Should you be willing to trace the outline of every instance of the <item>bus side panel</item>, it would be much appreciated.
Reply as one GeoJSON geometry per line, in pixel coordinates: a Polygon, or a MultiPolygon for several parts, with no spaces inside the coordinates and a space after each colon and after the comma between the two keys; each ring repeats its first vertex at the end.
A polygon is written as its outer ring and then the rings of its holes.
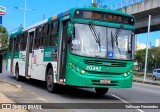
{"type": "Polygon", "coordinates": [[[34,79],[45,81],[45,74],[46,66],[44,65],[34,64],[32,65],[31,74],[31,78],[34,79]]]}
{"type": "Polygon", "coordinates": [[[19,58],[19,52],[17,51],[15,51],[14,54],[13,66],[12,69],[14,75],[15,73],[16,63],[19,63],[20,59],[19,58]]]}
{"type": "Polygon", "coordinates": [[[32,53],[29,53],[29,62],[28,71],[28,75],[31,75],[32,63],[32,53]]]}
{"type": "Polygon", "coordinates": [[[31,60],[32,65],[30,66],[32,66],[31,69],[31,78],[44,81],[45,79],[45,75],[46,65],[43,64],[43,56],[44,50],[42,49],[36,49],[38,50],[33,50],[32,58],[32,62],[31,60]]]}

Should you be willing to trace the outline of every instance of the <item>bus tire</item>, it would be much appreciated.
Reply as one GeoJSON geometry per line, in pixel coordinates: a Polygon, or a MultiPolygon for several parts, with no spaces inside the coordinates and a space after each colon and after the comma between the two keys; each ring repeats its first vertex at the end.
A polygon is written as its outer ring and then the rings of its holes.
{"type": "Polygon", "coordinates": [[[101,96],[106,94],[108,92],[108,88],[95,88],[96,94],[101,96]]]}
{"type": "Polygon", "coordinates": [[[46,82],[48,92],[53,93],[54,92],[55,94],[56,90],[56,85],[53,80],[54,80],[53,71],[53,70],[54,69],[50,68],[47,73],[46,82]]]}
{"type": "Polygon", "coordinates": [[[21,77],[19,74],[19,68],[20,67],[16,66],[15,72],[16,76],[15,74],[16,78],[17,79],[15,80],[20,81],[21,77]]]}

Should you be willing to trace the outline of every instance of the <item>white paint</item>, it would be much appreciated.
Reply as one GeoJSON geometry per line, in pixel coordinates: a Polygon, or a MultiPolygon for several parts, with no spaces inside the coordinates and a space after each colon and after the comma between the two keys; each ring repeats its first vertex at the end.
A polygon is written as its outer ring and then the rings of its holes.
{"type": "MultiPolygon", "coordinates": [[[[122,101],[123,102],[129,104],[128,102],[117,96],[113,94],[110,94],[110,95],[115,97],[122,101]]],[[[140,109],[135,109],[141,112],[145,112],[144,111],[140,109]]]]}

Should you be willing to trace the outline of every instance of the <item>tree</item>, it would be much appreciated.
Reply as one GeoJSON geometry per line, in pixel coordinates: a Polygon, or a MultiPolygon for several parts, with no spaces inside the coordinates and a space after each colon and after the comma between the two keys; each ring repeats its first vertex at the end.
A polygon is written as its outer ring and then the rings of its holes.
{"type": "Polygon", "coordinates": [[[135,61],[137,61],[139,70],[142,71],[143,71],[145,59],[145,49],[143,50],[138,50],[135,55],[135,61]]]}
{"type": "Polygon", "coordinates": [[[7,50],[8,46],[7,42],[8,44],[8,33],[6,28],[1,25],[0,26],[0,38],[1,48],[0,49],[3,50],[7,50]]]}
{"type": "Polygon", "coordinates": [[[106,5],[101,5],[103,4],[103,0],[94,0],[94,3],[91,4],[92,7],[99,7],[104,8],[108,8],[108,6],[106,5]]]}
{"type": "MultiPolygon", "coordinates": [[[[147,72],[152,72],[152,70],[156,68],[160,68],[160,64],[157,63],[160,63],[160,47],[155,47],[157,48],[149,49],[148,52],[147,67],[147,72]]],[[[137,61],[140,72],[141,70],[142,72],[145,66],[145,59],[146,49],[142,49],[144,50],[138,50],[135,55],[135,61],[137,61]]]]}

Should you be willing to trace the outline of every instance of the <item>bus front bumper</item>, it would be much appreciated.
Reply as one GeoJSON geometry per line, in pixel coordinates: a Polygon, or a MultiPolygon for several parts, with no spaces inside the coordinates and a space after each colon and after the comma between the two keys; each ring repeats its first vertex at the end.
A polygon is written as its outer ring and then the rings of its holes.
{"type": "Polygon", "coordinates": [[[126,77],[122,75],[116,76],[113,74],[114,75],[109,74],[111,75],[103,74],[104,75],[95,74],[87,74],[89,73],[82,74],[75,72],[77,71],[71,70],[67,73],[66,78],[66,84],[68,85],[84,87],[89,87],[93,88],[97,87],[102,88],[131,88],[132,86],[133,73],[131,73],[127,76],[126,77]]]}

